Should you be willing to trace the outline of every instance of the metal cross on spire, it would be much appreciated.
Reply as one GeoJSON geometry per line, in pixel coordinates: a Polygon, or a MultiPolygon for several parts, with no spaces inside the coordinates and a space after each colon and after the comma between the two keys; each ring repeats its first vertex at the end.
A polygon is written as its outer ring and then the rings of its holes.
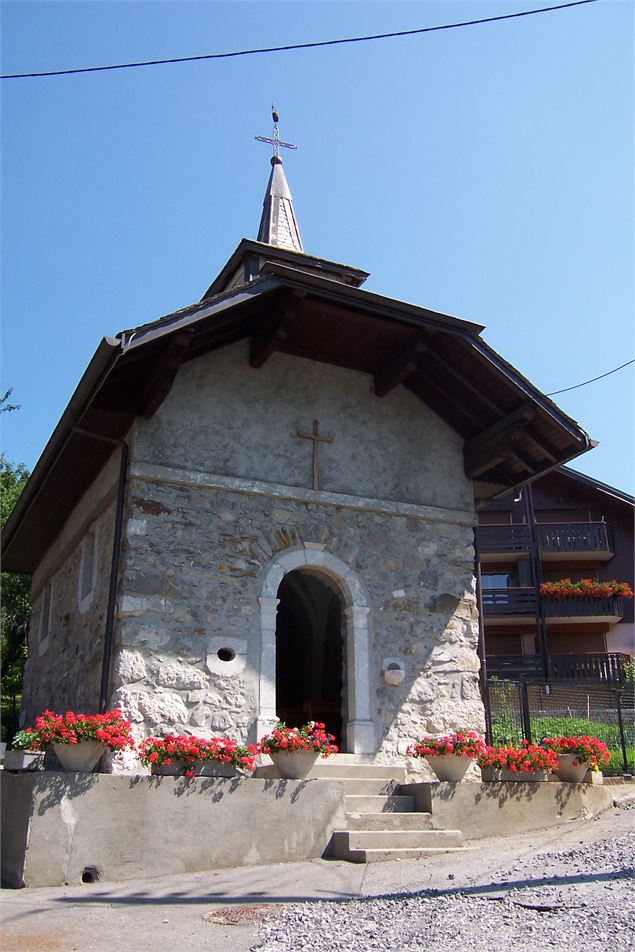
{"type": "Polygon", "coordinates": [[[279,158],[280,154],[280,147],[288,148],[293,150],[297,149],[297,145],[284,141],[280,140],[278,126],[279,117],[276,108],[275,103],[272,104],[273,133],[272,137],[255,136],[255,140],[271,144],[273,148],[273,156],[279,158]]]}

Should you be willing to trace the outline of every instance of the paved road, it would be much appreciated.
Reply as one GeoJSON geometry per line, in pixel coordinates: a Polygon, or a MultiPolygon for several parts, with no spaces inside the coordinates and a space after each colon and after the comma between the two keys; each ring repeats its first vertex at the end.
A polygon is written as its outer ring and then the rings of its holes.
{"type": "MultiPolygon", "coordinates": [[[[3,890],[1,894],[2,952],[158,952],[185,949],[190,952],[247,952],[258,945],[258,933],[263,917],[274,916],[289,903],[374,897],[436,888],[448,896],[464,890],[478,896],[531,895],[541,878],[558,876],[557,862],[542,855],[617,837],[635,828],[635,810],[631,802],[591,820],[576,820],[550,831],[477,841],[472,852],[440,855],[428,860],[381,863],[366,867],[335,861],[321,861],[230,869],[139,881],[41,889],[3,890]]],[[[588,890],[606,888],[602,878],[589,869],[585,879],[588,890]]],[[[562,896],[574,888],[563,879],[558,888],[562,896]]]]}

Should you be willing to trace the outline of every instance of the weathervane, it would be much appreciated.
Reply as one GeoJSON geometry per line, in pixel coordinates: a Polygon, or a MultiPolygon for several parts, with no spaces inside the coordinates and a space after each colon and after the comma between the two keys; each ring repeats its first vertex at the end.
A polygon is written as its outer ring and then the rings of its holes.
{"type": "Polygon", "coordinates": [[[280,147],[288,148],[293,150],[297,149],[297,145],[280,140],[278,126],[279,117],[276,108],[275,103],[272,103],[273,133],[272,137],[255,136],[255,140],[271,144],[273,148],[273,158],[280,158],[280,147]]]}

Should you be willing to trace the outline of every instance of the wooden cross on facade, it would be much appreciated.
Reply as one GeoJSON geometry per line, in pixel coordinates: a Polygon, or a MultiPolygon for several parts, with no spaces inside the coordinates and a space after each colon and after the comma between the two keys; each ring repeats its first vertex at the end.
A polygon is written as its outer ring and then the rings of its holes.
{"type": "Polygon", "coordinates": [[[312,433],[305,433],[298,431],[296,436],[313,441],[312,456],[312,487],[315,491],[319,488],[318,481],[318,445],[320,442],[327,443],[333,443],[333,438],[322,436],[319,435],[319,420],[313,421],[312,433]]]}

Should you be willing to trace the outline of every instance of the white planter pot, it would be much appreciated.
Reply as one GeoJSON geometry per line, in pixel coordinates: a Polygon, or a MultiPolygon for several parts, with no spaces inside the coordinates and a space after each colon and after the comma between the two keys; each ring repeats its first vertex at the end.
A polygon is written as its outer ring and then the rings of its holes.
{"type": "Polygon", "coordinates": [[[106,746],[97,741],[81,741],[74,745],[57,743],[53,743],[52,747],[63,770],[69,772],[92,772],[97,765],[106,750],[106,746]]]}
{"type": "Polygon", "coordinates": [[[461,782],[470,764],[474,762],[474,758],[460,756],[449,754],[450,755],[426,756],[429,765],[439,780],[446,782],[461,782]]]}
{"type": "Polygon", "coordinates": [[[482,782],[500,782],[502,779],[502,768],[496,767],[481,767],[482,782]]]}
{"type": "Polygon", "coordinates": [[[588,770],[588,764],[584,763],[573,764],[578,758],[573,754],[559,754],[559,765],[556,773],[560,780],[566,782],[582,783],[588,770]]]}
{"type": "Polygon", "coordinates": [[[4,769],[11,771],[28,771],[39,770],[43,768],[44,752],[33,752],[21,750],[9,750],[5,752],[4,765],[4,769]]]}
{"type": "Polygon", "coordinates": [[[319,757],[319,752],[310,750],[301,750],[299,751],[283,751],[271,752],[270,756],[278,772],[283,779],[304,779],[308,774],[319,757]]]}

